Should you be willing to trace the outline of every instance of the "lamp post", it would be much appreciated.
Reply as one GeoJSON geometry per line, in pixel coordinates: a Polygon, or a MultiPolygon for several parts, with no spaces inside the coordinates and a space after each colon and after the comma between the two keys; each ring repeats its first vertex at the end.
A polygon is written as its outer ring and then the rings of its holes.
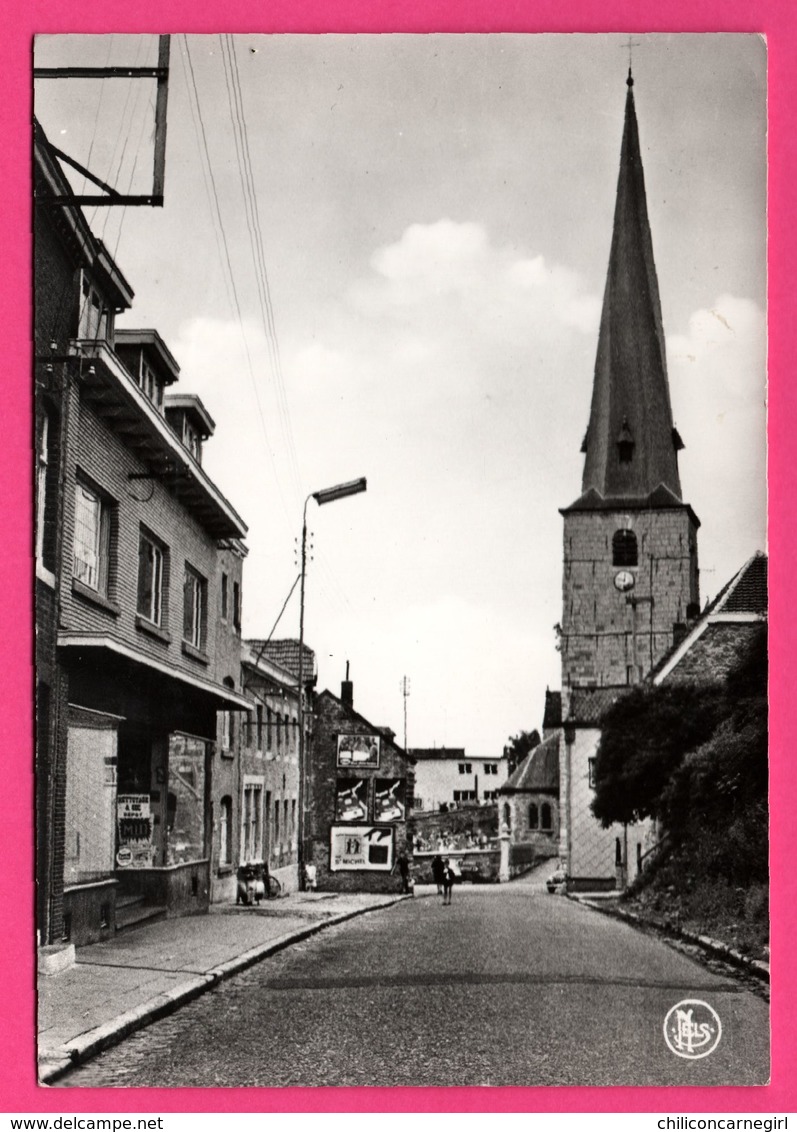
{"type": "Polygon", "coordinates": [[[307,509],[310,499],[314,499],[319,506],[366,491],[367,483],[365,476],[358,479],[313,492],[304,501],[301,550],[300,593],[300,625],[299,648],[298,687],[299,763],[299,792],[298,863],[300,888],[304,890],[305,882],[304,872],[305,858],[305,780],[306,776],[305,755],[304,698],[304,625],[306,567],[307,509]]]}

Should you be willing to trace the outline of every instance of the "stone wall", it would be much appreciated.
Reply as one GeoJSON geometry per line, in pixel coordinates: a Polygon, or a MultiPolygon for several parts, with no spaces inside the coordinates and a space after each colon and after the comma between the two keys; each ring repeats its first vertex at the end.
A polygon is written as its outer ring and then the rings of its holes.
{"type": "Polygon", "coordinates": [[[573,512],[565,514],[562,637],[562,686],[615,686],[638,682],[673,645],[675,625],[683,625],[699,601],[697,567],[696,528],[687,507],[631,511],[627,512],[573,512]],[[618,529],[632,530],[638,541],[638,565],[626,568],[636,580],[632,590],[619,592],[613,580],[621,567],[613,565],[612,538],[618,529]]]}

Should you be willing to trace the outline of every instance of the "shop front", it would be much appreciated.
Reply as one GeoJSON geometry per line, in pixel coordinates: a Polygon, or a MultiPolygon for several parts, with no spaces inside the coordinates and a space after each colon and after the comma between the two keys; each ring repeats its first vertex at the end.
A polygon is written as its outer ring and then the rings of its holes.
{"type": "Polygon", "coordinates": [[[158,915],[178,916],[202,913],[209,907],[211,827],[211,786],[217,711],[240,698],[230,690],[201,687],[106,654],[104,660],[93,654],[102,650],[86,650],[69,657],[70,700],[66,763],[65,850],[64,894],[65,938],[80,945],[104,938],[118,928],[158,915]]]}

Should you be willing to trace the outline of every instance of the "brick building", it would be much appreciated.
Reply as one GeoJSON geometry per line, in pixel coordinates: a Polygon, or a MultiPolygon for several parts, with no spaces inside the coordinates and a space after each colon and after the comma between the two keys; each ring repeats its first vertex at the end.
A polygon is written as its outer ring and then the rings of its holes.
{"type": "Polygon", "coordinates": [[[377,727],[353,709],[353,683],[345,680],[339,698],[327,690],[315,697],[313,733],[307,768],[307,800],[304,843],[304,862],[316,868],[318,889],[325,891],[394,892],[401,888],[395,864],[403,853],[411,858],[412,850],[407,823],[414,799],[414,760],[394,742],[394,734],[389,728],[377,727]]]}
{"type": "Polygon", "coordinates": [[[92,233],[41,130],[35,136],[36,577],[37,675],[37,904],[39,941],[44,945],[94,941],[139,915],[188,913],[207,909],[210,883],[210,800],[218,710],[248,710],[240,675],[240,605],[244,523],[201,468],[201,445],[213,433],[212,421],[197,397],[170,398],[165,391],[179,379],[179,367],[156,330],[115,330],[115,316],[131,306],[133,292],[101,242],[92,233]]]}
{"type": "Polygon", "coordinates": [[[495,803],[498,789],[506,782],[508,761],[507,756],[466,755],[465,748],[413,748],[409,753],[416,760],[415,773],[415,810],[429,812],[445,807],[490,803],[495,803]]]}
{"type": "MultiPolygon", "coordinates": [[[[241,687],[251,706],[246,714],[231,711],[220,713],[218,740],[219,760],[213,786],[214,839],[212,866],[212,901],[235,901],[237,889],[236,874],[239,865],[267,863],[269,874],[279,882],[283,891],[294,891],[299,887],[298,860],[299,756],[298,729],[298,640],[246,640],[241,646],[241,687]]],[[[303,673],[311,687],[315,680],[315,656],[311,649],[304,645],[303,673]]],[[[309,737],[309,716],[305,731],[309,737]]]]}

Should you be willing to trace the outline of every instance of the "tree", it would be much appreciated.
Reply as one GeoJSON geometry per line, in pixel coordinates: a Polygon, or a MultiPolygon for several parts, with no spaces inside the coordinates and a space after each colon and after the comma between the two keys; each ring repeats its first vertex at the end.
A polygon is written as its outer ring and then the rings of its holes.
{"type": "Polygon", "coordinates": [[[538,732],[535,728],[532,732],[522,730],[515,736],[510,736],[508,744],[503,748],[508,760],[508,774],[511,775],[534,748],[540,744],[541,738],[538,732]]]}
{"type": "Polygon", "coordinates": [[[640,685],[616,701],[604,716],[595,766],[595,794],[591,810],[606,828],[615,822],[628,823],[647,817],[660,817],[663,791],[686,755],[710,738],[721,716],[723,695],[721,686],[672,685],[662,686],[640,685]]]}

